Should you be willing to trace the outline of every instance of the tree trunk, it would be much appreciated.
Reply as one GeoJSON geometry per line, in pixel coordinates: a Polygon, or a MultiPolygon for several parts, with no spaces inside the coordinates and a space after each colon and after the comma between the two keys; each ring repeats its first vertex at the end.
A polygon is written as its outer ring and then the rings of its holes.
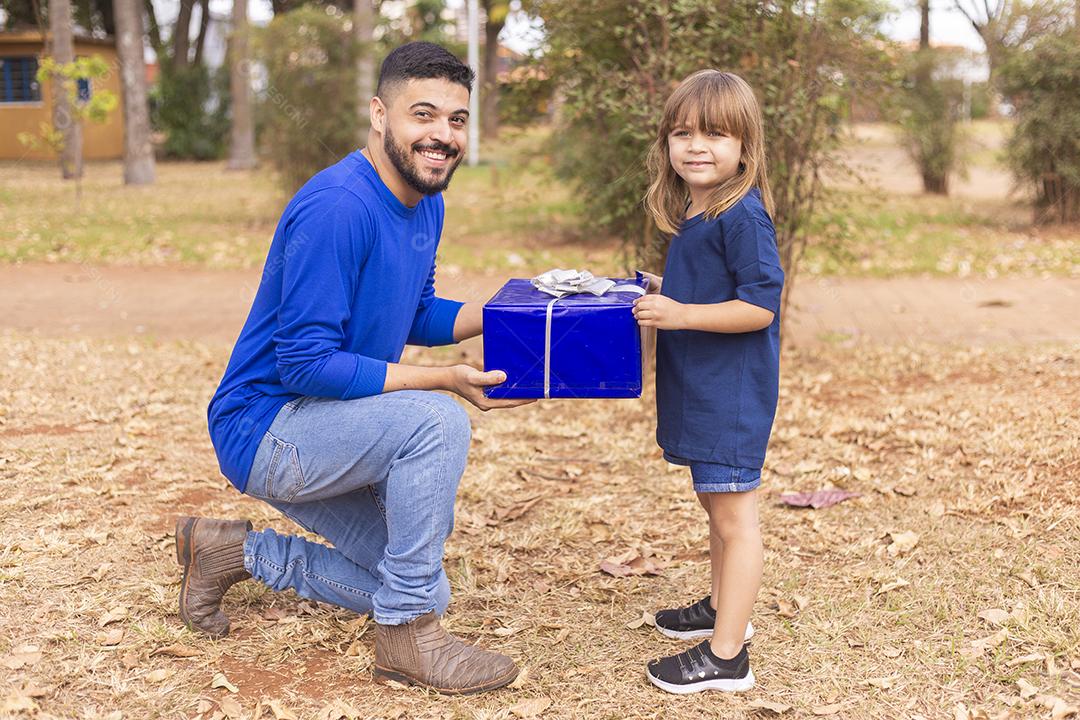
{"type": "MultiPolygon", "coordinates": [[[[931,90],[929,85],[933,82],[930,43],[930,5],[929,0],[919,0],[921,17],[920,26],[919,55],[915,79],[916,91],[921,97],[931,90]]],[[[948,179],[947,174],[940,174],[929,169],[930,163],[929,159],[923,159],[920,163],[924,192],[942,195],[948,195],[948,179]]]]}
{"type": "Polygon", "coordinates": [[[155,9],[152,0],[144,0],[144,8],[147,18],[147,24],[148,34],[151,46],[155,53],[159,67],[163,65],[166,60],[166,50],[161,36],[160,27],[157,21],[155,9]]]}
{"type": "Polygon", "coordinates": [[[193,65],[197,66],[201,64],[210,17],[209,4],[209,0],[200,0],[200,24],[194,52],[193,65]]]}
{"type": "Polygon", "coordinates": [[[117,48],[119,57],[124,124],[124,184],[142,185],[154,183],[155,171],[147,97],[143,36],[142,5],[138,0],[114,0],[113,4],[117,30],[117,48]]]}
{"type": "Polygon", "coordinates": [[[373,0],[354,0],[354,15],[353,22],[355,38],[358,46],[356,66],[357,78],[357,100],[356,111],[359,115],[358,134],[358,143],[361,147],[366,144],[370,121],[369,108],[371,99],[375,94],[374,32],[376,15],[373,0]]]}
{"type": "Polygon", "coordinates": [[[97,4],[101,16],[102,28],[107,35],[112,36],[116,35],[115,11],[112,0],[103,0],[97,4]]]}
{"type": "Polygon", "coordinates": [[[923,169],[922,176],[924,192],[942,195],[948,195],[948,180],[947,176],[943,176],[923,169]]]}
{"type": "MultiPolygon", "coordinates": [[[[82,137],[81,126],[73,111],[66,81],[61,77],[55,74],[51,82],[53,93],[53,105],[52,120],[54,128],[63,134],[63,147],[60,153],[60,163],[63,179],[79,178],[82,174],[82,137]]],[[[70,0],[50,0],[49,5],[49,15],[51,39],[50,54],[56,62],[62,65],[74,62],[73,23],[70,0]]]]}
{"type": "Polygon", "coordinates": [[[180,0],[179,12],[173,32],[173,66],[178,69],[185,67],[189,64],[188,53],[190,45],[189,32],[194,0],[180,0]]]}
{"type": "Polygon", "coordinates": [[[230,155],[227,167],[233,170],[247,170],[255,167],[254,128],[252,113],[252,93],[250,77],[250,61],[248,55],[248,43],[247,0],[233,0],[232,25],[229,50],[231,102],[231,136],[230,155]]]}
{"type": "Polygon", "coordinates": [[[486,19],[484,28],[485,44],[482,74],[480,79],[482,132],[485,139],[493,139],[498,137],[499,130],[498,109],[498,37],[505,24],[508,8],[504,2],[485,0],[486,19]]]}
{"type": "Polygon", "coordinates": [[[919,50],[927,50],[930,46],[930,9],[929,0],[920,0],[920,12],[921,16],[919,46],[919,50]]]}

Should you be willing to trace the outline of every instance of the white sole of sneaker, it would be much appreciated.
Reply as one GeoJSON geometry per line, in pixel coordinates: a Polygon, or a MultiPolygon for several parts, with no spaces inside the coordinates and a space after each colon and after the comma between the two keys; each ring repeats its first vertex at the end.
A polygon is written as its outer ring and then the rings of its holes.
{"type": "MultiPolygon", "coordinates": [[[[656,630],[666,637],[683,640],[696,639],[711,637],[714,631],[710,630],[676,631],[656,625],[656,630]]],[[[744,637],[744,642],[749,642],[756,633],[751,623],[748,623],[744,637]]]]}
{"type": "Polygon", "coordinates": [[[654,685],[667,692],[675,694],[689,694],[711,690],[725,692],[742,692],[752,689],[755,684],[755,679],[752,670],[748,670],[746,678],[730,679],[704,680],[688,685],[678,685],[666,682],[655,677],[646,669],[648,680],[654,685]]]}

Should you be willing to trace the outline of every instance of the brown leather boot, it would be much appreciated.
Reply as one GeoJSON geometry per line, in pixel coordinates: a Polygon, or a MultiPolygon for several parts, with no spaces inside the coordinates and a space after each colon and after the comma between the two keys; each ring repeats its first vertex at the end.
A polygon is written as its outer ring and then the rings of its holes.
{"type": "Polygon", "coordinates": [[[252,529],[251,521],[235,521],[188,517],[181,517],[177,519],[175,537],[178,563],[184,568],[179,599],[180,618],[191,629],[198,629],[217,639],[228,634],[230,625],[229,620],[220,608],[221,601],[228,589],[237,582],[252,577],[244,568],[243,545],[248,531],[252,529]]]}
{"type": "Polygon", "coordinates": [[[437,615],[431,612],[405,624],[395,626],[376,624],[375,661],[374,676],[379,679],[423,686],[444,694],[471,694],[495,689],[511,683],[518,676],[518,668],[509,657],[468,644],[448,633],[442,626],[437,615]]]}

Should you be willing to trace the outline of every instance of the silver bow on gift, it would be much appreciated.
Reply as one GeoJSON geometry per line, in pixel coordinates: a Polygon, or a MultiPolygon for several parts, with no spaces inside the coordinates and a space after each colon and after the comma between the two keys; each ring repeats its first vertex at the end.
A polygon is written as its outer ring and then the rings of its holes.
{"type": "Polygon", "coordinates": [[[532,278],[531,283],[536,289],[554,297],[546,306],[544,353],[544,398],[550,398],[550,387],[553,307],[558,300],[569,295],[588,293],[598,297],[610,292],[632,292],[643,296],[647,292],[638,285],[625,284],[619,285],[607,278],[598,278],[588,271],[553,269],[532,278]]]}
{"type": "Polygon", "coordinates": [[[568,295],[588,293],[599,297],[610,291],[621,292],[632,292],[640,294],[646,294],[643,289],[635,285],[618,285],[610,279],[596,277],[589,271],[553,269],[532,278],[531,283],[537,289],[558,299],[568,295]]]}

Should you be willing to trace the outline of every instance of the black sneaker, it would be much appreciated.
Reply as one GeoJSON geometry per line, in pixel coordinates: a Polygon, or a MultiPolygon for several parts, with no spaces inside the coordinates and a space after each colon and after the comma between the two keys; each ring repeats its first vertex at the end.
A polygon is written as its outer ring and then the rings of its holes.
{"type": "MultiPolygon", "coordinates": [[[[659,610],[655,615],[655,627],[659,632],[668,637],[682,640],[712,637],[715,620],[715,612],[710,604],[710,595],[698,602],[683,608],[659,610]]],[[[754,634],[754,627],[748,622],[743,641],[748,643],[754,634]]]]}
{"type": "Polygon", "coordinates": [[[657,659],[647,664],[646,674],[651,683],[668,692],[678,694],[686,694],[710,690],[730,692],[739,692],[751,689],[755,683],[745,644],[733,659],[722,659],[714,654],[707,640],[677,655],[657,659]]]}

